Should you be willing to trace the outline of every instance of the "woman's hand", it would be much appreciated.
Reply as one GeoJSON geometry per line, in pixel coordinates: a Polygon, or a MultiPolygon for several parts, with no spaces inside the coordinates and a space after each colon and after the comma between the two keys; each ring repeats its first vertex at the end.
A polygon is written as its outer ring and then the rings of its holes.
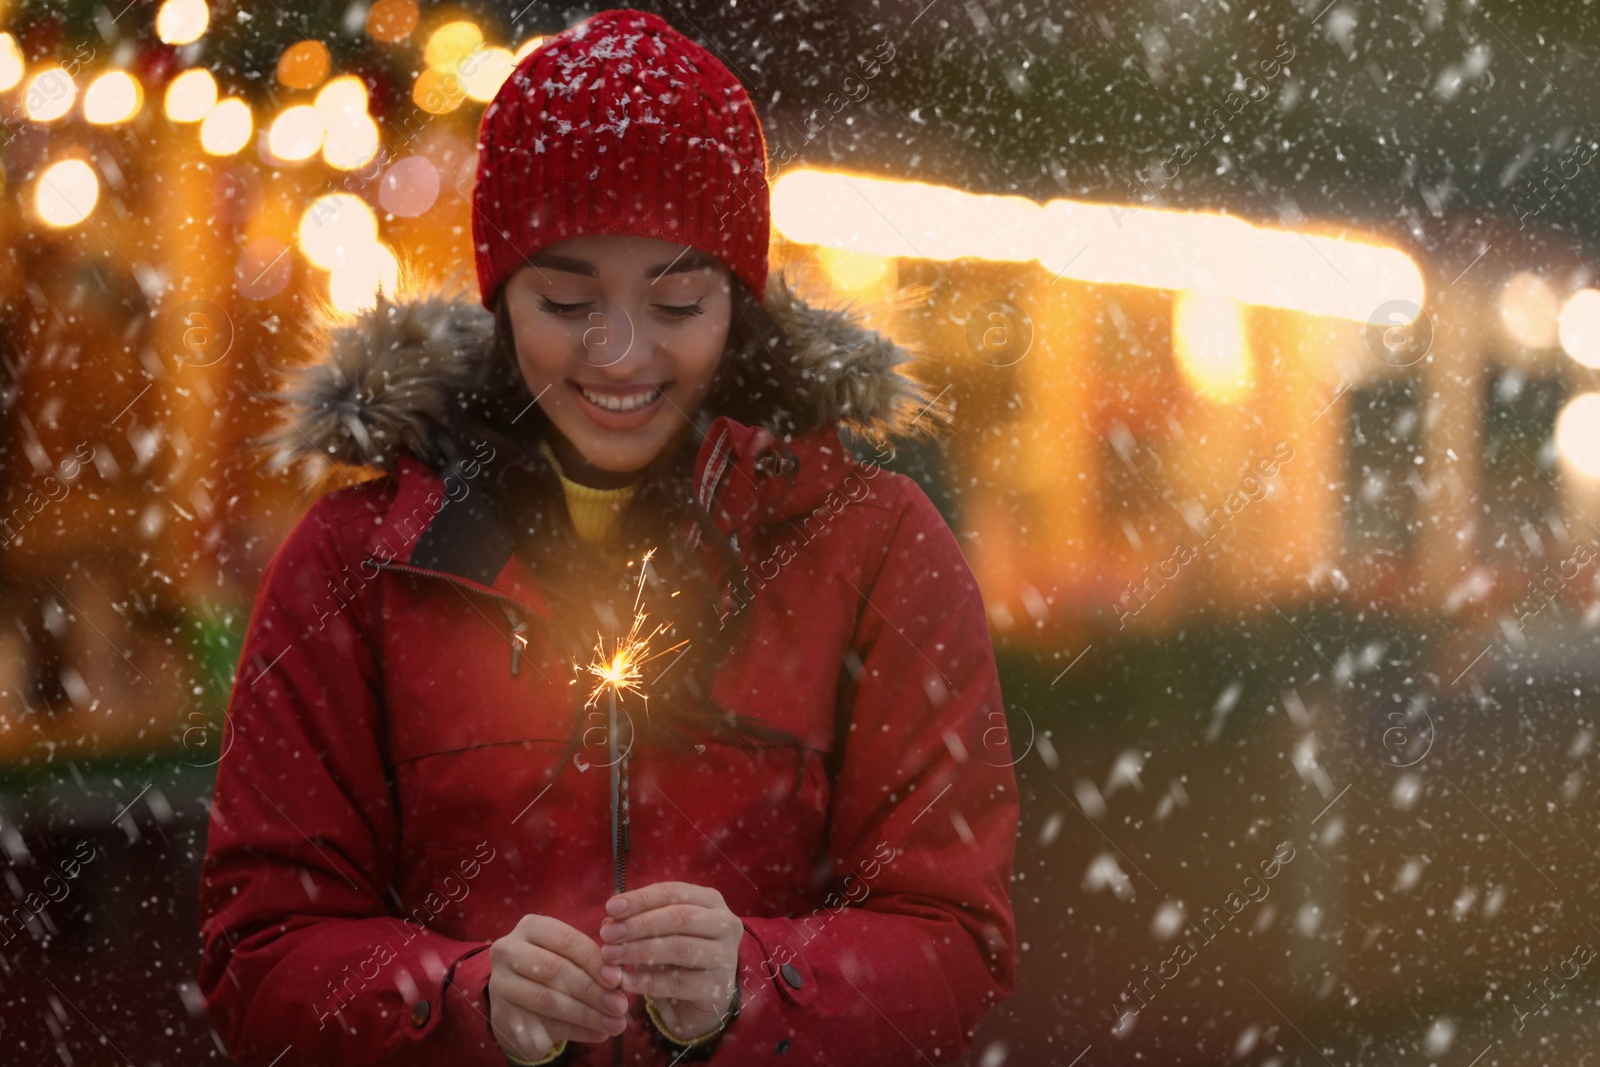
{"type": "Polygon", "coordinates": [[[491,943],[491,971],[488,986],[491,1024],[500,1049],[517,1058],[536,1062],[548,1054],[558,1041],[602,1042],[625,1029],[628,997],[617,989],[622,977],[621,968],[604,963],[597,942],[568,924],[549,916],[526,914],[511,933],[491,943]]]}
{"type": "Polygon", "coordinates": [[[633,968],[623,973],[622,989],[650,996],[667,1028],[678,1037],[693,1039],[717,1029],[731,1005],[736,989],[739,949],[744,933],[742,921],[729,910],[717,889],[670,880],[639,888],[611,898],[606,905],[607,918],[602,922],[600,955],[609,963],[633,968]]]}

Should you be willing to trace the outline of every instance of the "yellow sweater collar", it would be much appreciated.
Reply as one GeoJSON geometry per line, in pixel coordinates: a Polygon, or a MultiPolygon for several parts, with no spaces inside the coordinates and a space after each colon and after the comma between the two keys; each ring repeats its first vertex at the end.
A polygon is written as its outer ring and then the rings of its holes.
{"type": "Polygon", "coordinates": [[[548,440],[541,439],[538,446],[558,473],[575,530],[581,540],[590,544],[608,544],[619,530],[622,511],[635,491],[636,485],[627,485],[611,489],[600,489],[583,485],[572,480],[565,474],[548,440]]]}

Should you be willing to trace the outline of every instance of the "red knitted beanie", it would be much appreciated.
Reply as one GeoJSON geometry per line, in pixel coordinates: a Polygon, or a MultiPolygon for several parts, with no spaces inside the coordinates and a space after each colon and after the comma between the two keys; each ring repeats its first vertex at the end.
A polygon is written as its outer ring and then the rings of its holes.
{"type": "Polygon", "coordinates": [[[484,113],[480,124],[472,229],[481,301],[488,308],[505,280],[539,249],[568,237],[586,234],[636,235],[683,243],[716,256],[761,300],[765,294],[770,223],[765,144],[757,116],[742,85],[717,59],[652,13],[611,9],[549,39],[519,62],[484,113]]]}

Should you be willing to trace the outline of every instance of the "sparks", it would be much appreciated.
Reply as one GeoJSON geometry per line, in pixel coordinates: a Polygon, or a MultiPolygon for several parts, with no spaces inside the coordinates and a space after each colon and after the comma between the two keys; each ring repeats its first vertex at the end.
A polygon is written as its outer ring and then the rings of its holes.
{"type": "Polygon", "coordinates": [[[595,658],[585,669],[598,679],[584,707],[593,707],[602,695],[609,691],[618,695],[624,692],[634,692],[645,698],[645,709],[648,717],[648,699],[642,687],[644,679],[642,668],[651,661],[685,646],[687,640],[657,652],[651,652],[650,642],[668,627],[659,624],[648,633],[643,633],[647,613],[640,611],[645,574],[655,550],[651,549],[644,554],[641,563],[639,583],[635,601],[632,624],[627,634],[616,641],[608,654],[603,637],[597,635],[595,658]]]}

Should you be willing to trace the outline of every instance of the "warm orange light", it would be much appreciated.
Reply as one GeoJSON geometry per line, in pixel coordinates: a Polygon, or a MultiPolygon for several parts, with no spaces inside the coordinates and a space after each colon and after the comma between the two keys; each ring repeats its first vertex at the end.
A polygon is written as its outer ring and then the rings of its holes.
{"type": "Polygon", "coordinates": [[[1039,206],[1026,198],[982,196],[947,187],[807,169],[786,172],[771,191],[772,221],[790,240],[880,256],[947,260],[965,257],[1025,261],[1038,256],[1037,241],[1029,226],[1037,226],[1039,206]]]}
{"type": "Polygon", "coordinates": [[[1600,393],[1588,392],[1575,397],[1566,404],[1557,417],[1555,429],[1555,441],[1558,455],[1570,468],[1590,479],[1600,479],[1600,393]]]}
{"type": "Polygon", "coordinates": [[[452,70],[483,43],[482,31],[474,23],[467,21],[454,21],[441,26],[433,32],[424,48],[424,63],[434,70],[452,70]]]}
{"type": "Polygon", "coordinates": [[[203,121],[217,102],[217,86],[210,72],[202,68],[192,68],[181,73],[168,84],[164,100],[165,113],[171,121],[179,123],[191,123],[203,121]]]}
{"type": "Polygon", "coordinates": [[[156,22],[157,35],[164,43],[177,46],[191,43],[199,39],[205,32],[209,23],[209,11],[204,0],[167,0],[158,11],[156,22]]]}
{"type": "Polygon", "coordinates": [[[366,86],[360,78],[353,75],[342,75],[327,82],[317,93],[314,99],[314,106],[330,124],[341,113],[367,113],[369,104],[366,86]]]}
{"type": "Polygon", "coordinates": [[[378,0],[367,13],[366,31],[373,39],[389,43],[395,43],[405,40],[415,30],[418,20],[418,8],[414,0],[378,0]]]}
{"type": "Polygon", "coordinates": [[[218,103],[205,117],[201,124],[200,137],[202,148],[210,154],[218,156],[234,155],[249,143],[254,128],[253,117],[247,104],[240,98],[229,98],[218,103]]]}
{"type": "Polygon", "coordinates": [[[36,73],[28,81],[23,97],[23,109],[29,119],[41,123],[55,121],[65,116],[70,110],[77,96],[77,91],[73,78],[60,66],[51,66],[36,73]]]}
{"type": "Polygon", "coordinates": [[[306,208],[298,228],[298,241],[303,252],[310,261],[323,269],[331,271],[353,258],[357,250],[377,243],[377,223],[375,215],[363,199],[348,193],[333,193],[318,198],[306,208]]]}
{"type": "Polygon", "coordinates": [[[1254,386],[1253,368],[1248,345],[1244,306],[1230,296],[1214,291],[1183,290],[1174,295],[1172,332],[1175,362],[1182,376],[1197,393],[1213,401],[1228,403],[1244,399],[1254,386]]]}
{"type": "Polygon", "coordinates": [[[515,67],[515,59],[508,49],[497,47],[481,47],[464,58],[456,70],[467,96],[479,102],[487,102],[493,99],[498,90],[515,67]]]}
{"type": "Polygon", "coordinates": [[[307,160],[322,147],[326,129],[323,118],[316,108],[308,105],[297,105],[286,109],[273,121],[268,134],[268,151],[278,160],[290,162],[307,160]]]}
{"type": "Polygon", "coordinates": [[[65,227],[74,225],[86,219],[97,203],[99,188],[98,177],[87,163],[79,159],[69,159],[51,165],[42,172],[36,184],[34,200],[36,214],[41,220],[52,227],[65,227]]]}
{"type": "Polygon", "coordinates": [[[125,71],[113,70],[101,74],[90,85],[84,95],[83,110],[86,120],[97,125],[116,125],[130,120],[139,112],[143,98],[142,85],[125,71]]]}
{"type": "Polygon", "coordinates": [[[1524,271],[1514,275],[1506,284],[1500,295],[1499,308],[1502,323],[1509,334],[1522,345],[1531,348],[1546,348],[1556,343],[1559,311],[1559,300],[1548,282],[1536,274],[1524,271]]]}
{"type": "Polygon", "coordinates": [[[1574,360],[1588,368],[1600,368],[1600,290],[1585,287],[1569,296],[1562,307],[1558,321],[1558,336],[1563,349],[1574,360]]]}
{"type": "Polygon", "coordinates": [[[365,111],[356,112],[346,111],[340,113],[328,124],[327,133],[322,152],[324,161],[329,165],[342,170],[354,170],[363,166],[374,158],[380,146],[380,135],[376,124],[365,111]]]}
{"type": "Polygon", "coordinates": [[[413,101],[425,110],[433,114],[446,114],[461,106],[466,98],[465,90],[460,81],[454,74],[430,68],[423,71],[418,77],[413,90],[413,101]]]}
{"type": "Polygon", "coordinates": [[[896,274],[896,261],[886,257],[826,247],[821,247],[818,253],[818,260],[834,289],[845,293],[878,294],[890,289],[896,274]]]}
{"type": "Polygon", "coordinates": [[[979,195],[948,187],[801,168],[784,173],[773,186],[771,198],[773,225],[789,240],[878,256],[949,260],[965,258],[1015,262],[1037,261],[1053,275],[1091,282],[1181,290],[1216,290],[1244,303],[1367,322],[1375,307],[1397,300],[1424,306],[1425,290],[1420,269],[1404,252],[1372,242],[1321,235],[1300,229],[1257,226],[1232,216],[1054,200],[1042,205],[1022,197],[979,195]]]}
{"type": "Polygon", "coordinates": [[[7,32],[0,32],[0,91],[5,91],[17,86],[25,72],[25,63],[17,42],[13,35],[7,32]]]}
{"type": "Polygon", "coordinates": [[[391,298],[395,297],[398,281],[398,264],[390,249],[376,241],[353,248],[342,264],[329,275],[329,299],[337,309],[348,314],[371,309],[376,306],[377,296],[380,291],[391,298]]]}
{"type": "Polygon", "coordinates": [[[597,639],[595,659],[585,668],[598,679],[585,705],[591,708],[605,692],[618,695],[625,691],[643,695],[643,666],[650,661],[683,647],[687,642],[681,642],[659,652],[650,652],[650,641],[666,629],[667,624],[660,624],[648,634],[640,635],[647,614],[638,610],[647,568],[656,550],[650,549],[642,558],[632,624],[627,635],[618,639],[609,655],[605,650],[603,638],[597,639]]]}
{"type": "Polygon", "coordinates": [[[304,90],[316,87],[327,77],[331,62],[328,50],[320,41],[304,40],[288,47],[279,58],[276,71],[277,80],[287,88],[304,90]]]}

